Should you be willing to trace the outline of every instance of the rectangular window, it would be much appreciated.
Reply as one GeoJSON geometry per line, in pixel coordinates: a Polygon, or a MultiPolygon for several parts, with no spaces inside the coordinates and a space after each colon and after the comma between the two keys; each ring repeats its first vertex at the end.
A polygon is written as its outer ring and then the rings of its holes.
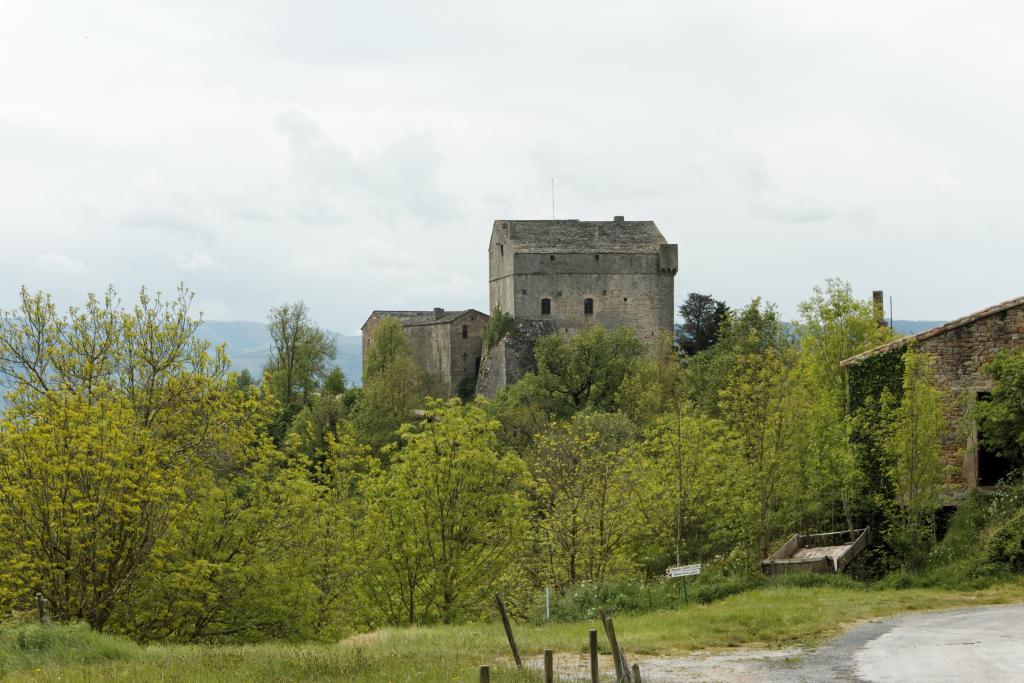
{"type": "Polygon", "coordinates": [[[594,310],[593,303],[594,303],[592,298],[586,298],[584,301],[584,315],[593,315],[593,308],[594,310]]]}
{"type": "Polygon", "coordinates": [[[468,325],[463,325],[462,328],[462,336],[463,340],[468,338],[468,325]]]}
{"type": "Polygon", "coordinates": [[[547,298],[541,299],[541,315],[551,315],[551,300],[547,298]]]}

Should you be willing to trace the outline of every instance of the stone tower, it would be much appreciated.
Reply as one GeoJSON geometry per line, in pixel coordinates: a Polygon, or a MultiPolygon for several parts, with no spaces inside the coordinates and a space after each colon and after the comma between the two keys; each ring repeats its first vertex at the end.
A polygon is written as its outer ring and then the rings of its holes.
{"type": "Polygon", "coordinates": [[[515,326],[499,344],[485,350],[476,392],[489,397],[536,368],[532,344],[537,337],[549,334],[573,334],[594,324],[610,329],[622,326],[632,328],[643,341],[651,344],[662,334],[674,333],[674,279],[678,269],[678,245],[668,243],[653,221],[627,221],[620,215],[610,221],[550,220],[495,220],[489,246],[489,282],[491,315],[499,308],[515,318],[515,326]]]}
{"type": "Polygon", "coordinates": [[[632,327],[641,339],[649,342],[661,333],[672,333],[674,322],[674,280],[678,267],[677,245],[668,243],[653,221],[626,221],[619,215],[610,221],[550,220],[525,221],[497,220],[493,226],[489,248],[490,304],[492,312],[498,307],[518,320],[541,320],[550,322],[556,332],[571,334],[591,325],[598,324],[610,329],[620,326],[632,327]]]}

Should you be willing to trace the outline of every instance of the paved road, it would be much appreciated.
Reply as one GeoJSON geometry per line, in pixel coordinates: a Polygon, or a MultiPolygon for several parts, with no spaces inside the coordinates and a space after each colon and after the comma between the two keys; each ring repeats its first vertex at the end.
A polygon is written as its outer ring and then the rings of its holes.
{"type": "Polygon", "coordinates": [[[804,656],[783,662],[766,662],[763,670],[753,678],[774,681],[866,681],[874,683],[926,681],[930,683],[983,681],[987,683],[1000,683],[1004,681],[1024,681],[1024,604],[910,614],[862,625],[804,656]]]}

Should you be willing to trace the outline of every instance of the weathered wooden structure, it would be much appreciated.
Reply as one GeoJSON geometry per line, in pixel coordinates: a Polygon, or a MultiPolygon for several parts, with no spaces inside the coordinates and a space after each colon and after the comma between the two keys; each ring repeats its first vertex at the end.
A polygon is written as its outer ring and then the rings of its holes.
{"type": "Polygon", "coordinates": [[[866,547],[869,537],[869,529],[865,528],[852,531],[833,532],[809,535],[795,534],[775,552],[762,562],[762,568],[765,574],[772,576],[793,572],[838,573],[842,572],[860,551],[866,547]]]}

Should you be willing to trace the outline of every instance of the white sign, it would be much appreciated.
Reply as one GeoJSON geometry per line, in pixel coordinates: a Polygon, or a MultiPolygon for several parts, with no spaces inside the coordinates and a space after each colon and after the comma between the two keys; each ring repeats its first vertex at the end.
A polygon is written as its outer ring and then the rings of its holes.
{"type": "Polygon", "coordinates": [[[699,575],[701,571],[701,564],[694,564],[690,565],[670,567],[666,571],[666,575],[670,578],[677,578],[681,577],[699,575]]]}

